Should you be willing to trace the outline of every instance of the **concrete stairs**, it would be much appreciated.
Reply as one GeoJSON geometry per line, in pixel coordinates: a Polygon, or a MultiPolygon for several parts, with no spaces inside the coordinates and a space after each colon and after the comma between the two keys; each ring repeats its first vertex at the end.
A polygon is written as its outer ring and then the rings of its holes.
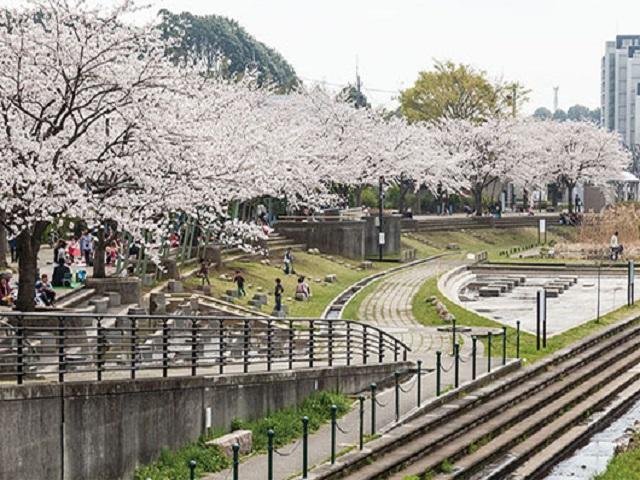
{"type": "Polygon", "coordinates": [[[438,475],[437,479],[505,479],[548,445],[550,440],[558,438],[596,409],[604,405],[640,378],[640,371],[632,369],[640,360],[640,327],[632,320],[580,342],[574,347],[557,353],[531,367],[514,372],[500,380],[440,407],[430,409],[399,424],[380,438],[369,443],[367,450],[346,455],[340,463],[332,467],[319,467],[314,478],[350,478],[354,479],[391,478],[400,480],[408,476],[438,475]],[[441,468],[445,464],[452,465],[452,470],[441,468]]]}

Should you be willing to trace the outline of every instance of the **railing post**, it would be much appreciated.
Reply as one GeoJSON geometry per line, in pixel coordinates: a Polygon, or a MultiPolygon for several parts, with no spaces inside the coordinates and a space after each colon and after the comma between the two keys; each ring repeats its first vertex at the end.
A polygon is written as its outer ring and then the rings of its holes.
{"type": "Polygon", "coordinates": [[[360,394],[359,399],[359,449],[362,450],[364,446],[364,408],[365,396],[360,394]]]}
{"type": "Polygon", "coordinates": [[[441,358],[442,354],[439,350],[436,353],[436,396],[439,397],[441,393],[441,369],[442,367],[441,362],[441,358]]]}
{"type": "Polygon", "coordinates": [[[130,318],[131,333],[130,356],[131,356],[130,363],[130,369],[131,367],[130,375],[131,379],[135,379],[136,375],[137,361],[137,325],[137,318],[130,318]]]}
{"type": "Polygon", "coordinates": [[[309,357],[308,362],[309,368],[313,368],[314,366],[315,339],[314,322],[312,319],[309,323],[310,330],[309,331],[309,357]]]}
{"type": "Polygon", "coordinates": [[[398,362],[399,350],[399,343],[397,339],[395,339],[394,344],[394,362],[398,362]]]}
{"type": "Polygon", "coordinates": [[[394,372],[395,388],[395,421],[398,422],[400,417],[400,372],[396,371],[394,372]]]}
{"type": "Polygon", "coordinates": [[[244,320],[243,329],[243,372],[246,373],[248,372],[249,364],[249,340],[250,342],[249,333],[249,320],[246,319],[244,320]]]}
{"type": "Polygon", "coordinates": [[[64,379],[64,374],[66,369],[65,352],[65,341],[64,318],[59,316],[58,323],[58,381],[63,383],[64,379]]]}
{"type": "Polygon", "coordinates": [[[421,404],[421,393],[422,387],[421,388],[422,367],[422,360],[417,360],[417,406],[419,407],[421,404]]]}
{"type": "Polygon", "coordinates": [[[347,366],[351,366],[351,351],[352,347],[351,342],[351,322],[347,320],[346,327],[347,325],[346,342],[346,360],[347,366]]]}
{"type": "Polygon", "coordinates": [[[302,478],[304,479],[308,478],[308,424],[309,420],[307,416],[302,417],[303,431],[303,436],[302,441],[303,445],[303,467],[302,478]]]}
{"type": "Polygon", "coordinates": [[[456,320],[455,317],[452,321],[452,355],[456,354],[455,353],[456,337],[456,320]]]}
{"type": "Polygon", "coordinates": [[[502,366],[506,365],[507,351],[507,327],[503,325],[502,330],[502,335],[503,333],[502,340],[502,366]]]}
{"type": "Polygon", "coordinates": [[[487,337],[488,335],[488,345],[487,366],[487,372],[490,373],[491,371],[491,359],[492,339],[492,332],[489,331],[487,337]]]}
{"type": "Polygon", "coordinates": [[[17,359],[16,380],[18,385],[22,385],[24,378],[24,327],[23,318],[19,316],[18,321],[17,333],[16,352],[17,359]]]}
{"type": "Polygon", "coordinates": [[[233,461],[232,465],[233,471],[233,480],[238,480],[239,476],[239,451],[240,447],[238,443],[236,443],[232,445],[233,455],[233,461]]]}
{"type": "Polygon", "coordinates": [[[477,336],[473,334],[472,339],[472,380],[475,380],[477,375],[477,336]]]}
{"type": "Polygon", "coordinates": [[[336,451],[337,429],[337,407],[335,404],[331,406],[331,464],[335,464],[336,458],[336,451]]]}
{"type": "Polygon", "coordinates": [[[197,464],[195,460],[191,460],[189,463],[190,475],[190,480],[195,480],[196,478],[195,473],[195,469],[197,464]]]}
{"type": "Polygon", "coordinates": [[[367,326],[363,324],[363,349],[362,356],[363,364],[367,365],[368,353],[368,347],[367,326]]]}
{"type": "Polygon", "coordinates": [[[379,330],[378,339],[378,363],[383,363],[384,361],[384,341],[383,332],[379,330]]]}
{"type": "Polygon", "coordinates": [[[459,388],[459,365],[460,361],[459,350],[459,345],[457,342],[454,346],[454,358],[455,362],[454,365],[455,365],[454,370],[454,382],[455,388],[459,388]]]}
{"type": "Polygon", "coordinates": [[[328,319],[328,337],[329,335],[328,342],[328,366],[332,366],[333,364],[333,349],[334,329],[333,321],[328,319]]]}
{"type": "Polygon", "coordinates": [[[97,351],[97,370],[97,381],[102,381],[102,377],[104,362],[104,333],[102,327],[102,321],[101,317],[97,317],[97,345],[96,343],[97,351]]]}
{"type": "Polygon", "coordinates": [[[197,373],[197,319],[193,318],[192,320],[191,337],[191,375],[196,377],[197,373]]]}
{"type": "Polygon", "coordinates": [[[268,480],[273,480],[273,454],[274,434],[274,430],[270,429],[267,431],[268,441],[268,480]]]}
{"type": "Polygon", "coordinates": [[[370,387],[371,393],[371,436],[375,435],[376,431],[376,395],[377,383],[371,383],[370,387]]]}
{"type": "Polygon", "coordinates": [[[219,374],[224,374],[225,354],[226,349],[225,338],[225,333],[224,320],[220,318],[219,323],[219,350],[218,354],[219,368],[219,374]]]}
{"type": "Polygon", "coordinates": [[[289,369],[293,369],[294,358],[294,336],[293,321],[289,319],[288,345],[288,351],[289,369]]]}
{"type": "Polygon", "coordinates": [[[272,323],[273,321],[270,317],[267,321],[267,371],[271,371],[272,367],[272,360],[273,338],[273,327],[272,323]]]}
{"type": "Polygon", "coordinates": [[[517,323],[516,338],[516,356],[519,360],[520,358],[520,325],[521,323],[518,319],[517,323]]]}
{"type": "Polygon", "coordinates": [[[162,345],[163,371],[163,377],[168,377],[168,358],[169,336],[168,319],[164,318],[163,321],[162,345]]]}

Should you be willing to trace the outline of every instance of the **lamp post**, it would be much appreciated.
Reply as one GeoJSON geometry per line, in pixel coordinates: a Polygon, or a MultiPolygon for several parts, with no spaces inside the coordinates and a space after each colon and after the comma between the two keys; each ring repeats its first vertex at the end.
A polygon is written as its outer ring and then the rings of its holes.
{"type": "Polygon", "coordinates": [[[383,219],[384,197],[384,176],[380,176],[379,183],[379,192],[378,205],[379,209],[378,226],[378,231],[379,261],[383,261],[383,250],[385,242],[385,238],[383,226],[383,219]]]}

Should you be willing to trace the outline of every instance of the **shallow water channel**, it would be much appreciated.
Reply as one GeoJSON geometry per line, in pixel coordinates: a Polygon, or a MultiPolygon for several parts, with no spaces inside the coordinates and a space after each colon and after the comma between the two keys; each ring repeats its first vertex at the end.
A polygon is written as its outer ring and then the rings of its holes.
{"type": "MultiPolygon", "coordinates": [[[[629,436],[627,430],[640,420],[640,399],[623,415],[605,429],[591,437],[588,444],[578,450],[570,457],[558,464],[545,479],[550,480],[588,480],[605,471],[609,460],[613,457],[616,446],[629,436]]],[[[606,412],[599,412],[590,418],[589,422],[594,421],[606,412]]]]}

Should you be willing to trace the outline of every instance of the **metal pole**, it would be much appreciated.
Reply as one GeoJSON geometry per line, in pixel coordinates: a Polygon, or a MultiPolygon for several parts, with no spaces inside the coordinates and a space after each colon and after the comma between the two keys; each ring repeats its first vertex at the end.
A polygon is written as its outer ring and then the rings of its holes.
{"type": "Polygon", "coordinates": [[[359,398],[359,449],[362,450],[364,445],[364,405],[365,399],[364,395],[360,395],[359,398]]]}
{"type": "Polygon", "coordinates": [[[232,447],[233,453],[233,480],[238,480],[239,474],[239,451],[240,447],[238,443],[234,443],[232,447]]]}
{"type": "Polygon", "coordinates": [[[376,394],[377,384],[373,382],[370,386],[371,392],[371,436],[375,435],[376,431],[376,397],[375,399],[376,394]]]}
{"type": "Polygon", "coordinates": [[[437,350],[436,355],[436,397],[440,396],[441,392],[441,352],[437,350]]]}
{"type": "Polygon", "coordinates": [[[502,328],[503,332],[502,341],[502,366],[506,365],[507,351],[507,328],[508,327],[504,326],[502,328]]]}
{"type": "Polygon", "coordinates": [[[521,322],[519,320],[515,323],[517,323],[516,340],[516,356],[519,360],[520,356],[520,324],[521,322]]]}
{"type": "Polygon", "coordinates": [[[422,365],[422,360],[417,360],[417,406],[419,407],[421,404],[421,387],[422,365]]]}
{"type": "Polygon", "coordinates": [[[399,380],[400,376],[400,372],[396,371],[394,372],[395,384],[395,418],[396,422],[398,422],[400,417],[400,385],[399,380]]]}
{"type": "Polygon", "coordinates": [[[539,351],[541,347],[540,343],[541,329],[541,292],[537,290],[536,295],[536,349],[539,351]]]}
{"type": "Polygon", "coordinates": [[[473,335],[472,338],[472,380],[476,380],[477,370],[477,336],[473,335]]]}
{"type": "Polygon", "coordinates": [[[456,321],[454,318],[452,321],[452,355],[455,355],[456,335],[456,321]]]}
{"type": "Polygon", "coordinates": [[[459,354],[459,346],[457,343],[454,345],[455,367],[454,372],[455,388],[459,388],[459,359],[460,361],[459,354]]]}
{"type": "Polygon", "coordinates": [[[335,464],[336,458],[336,448],[337,426],[337,407],[335,404],[331,406],[331,464],[335,464]]]}
{"type": "MultiPolygon", "coordinates": [[[[306,415],[302,418],[303,428],[303,476],[302,474],[303,479],[308,478],[308,425],[309,419],[306,415]]],[[[236,480],[238,479],[233,479],[236,480]]]]}
{"type": "Polygon", "coordinates": [[[546,348],[547,326],[547,304],[546,291],[543,290],[541,293],[542,297],[542,320],[543,333],[542,338],[542,345],[545,350],[546,348]]]}
{"type": "Polygon", "coordinates": [[[597,284],[598,284],[597,291],[597,315],[596,322],[599,322],[600,316],[600,297],[601,277],[601,268],[602,262],[600,261],[598,265],[598,269],[597,284]]]}
{"type": "Polygon", "coordinates": [[[378,240],[379,248],[379,261],[383,261],[383,243],[381,242],[384,230],[383,227],[383,220],[384,198],[384,176],[380,176],[379,181],[379,200],[378,204],[379,208],[379,236],[378,240]]]}
{"type": "Polygon", "coordinates": [[[195,474],[196,462],[195,460],[191,460],[189,463],[190,475],[190,480],[195,480],[195,474]]]}
{"type": "Polygon", "coordinates": [[[488,347],[487,366],[487,372],[490,373],[491,371],[491,357],[492,337],[492,332],[488,332],[488,347]]]}
{"type": "Polygon", "coordinates": [[[273,480],[273,456],[274,430],[270,429],[267,431],[268,439],[268,480],[273,480]]]}

